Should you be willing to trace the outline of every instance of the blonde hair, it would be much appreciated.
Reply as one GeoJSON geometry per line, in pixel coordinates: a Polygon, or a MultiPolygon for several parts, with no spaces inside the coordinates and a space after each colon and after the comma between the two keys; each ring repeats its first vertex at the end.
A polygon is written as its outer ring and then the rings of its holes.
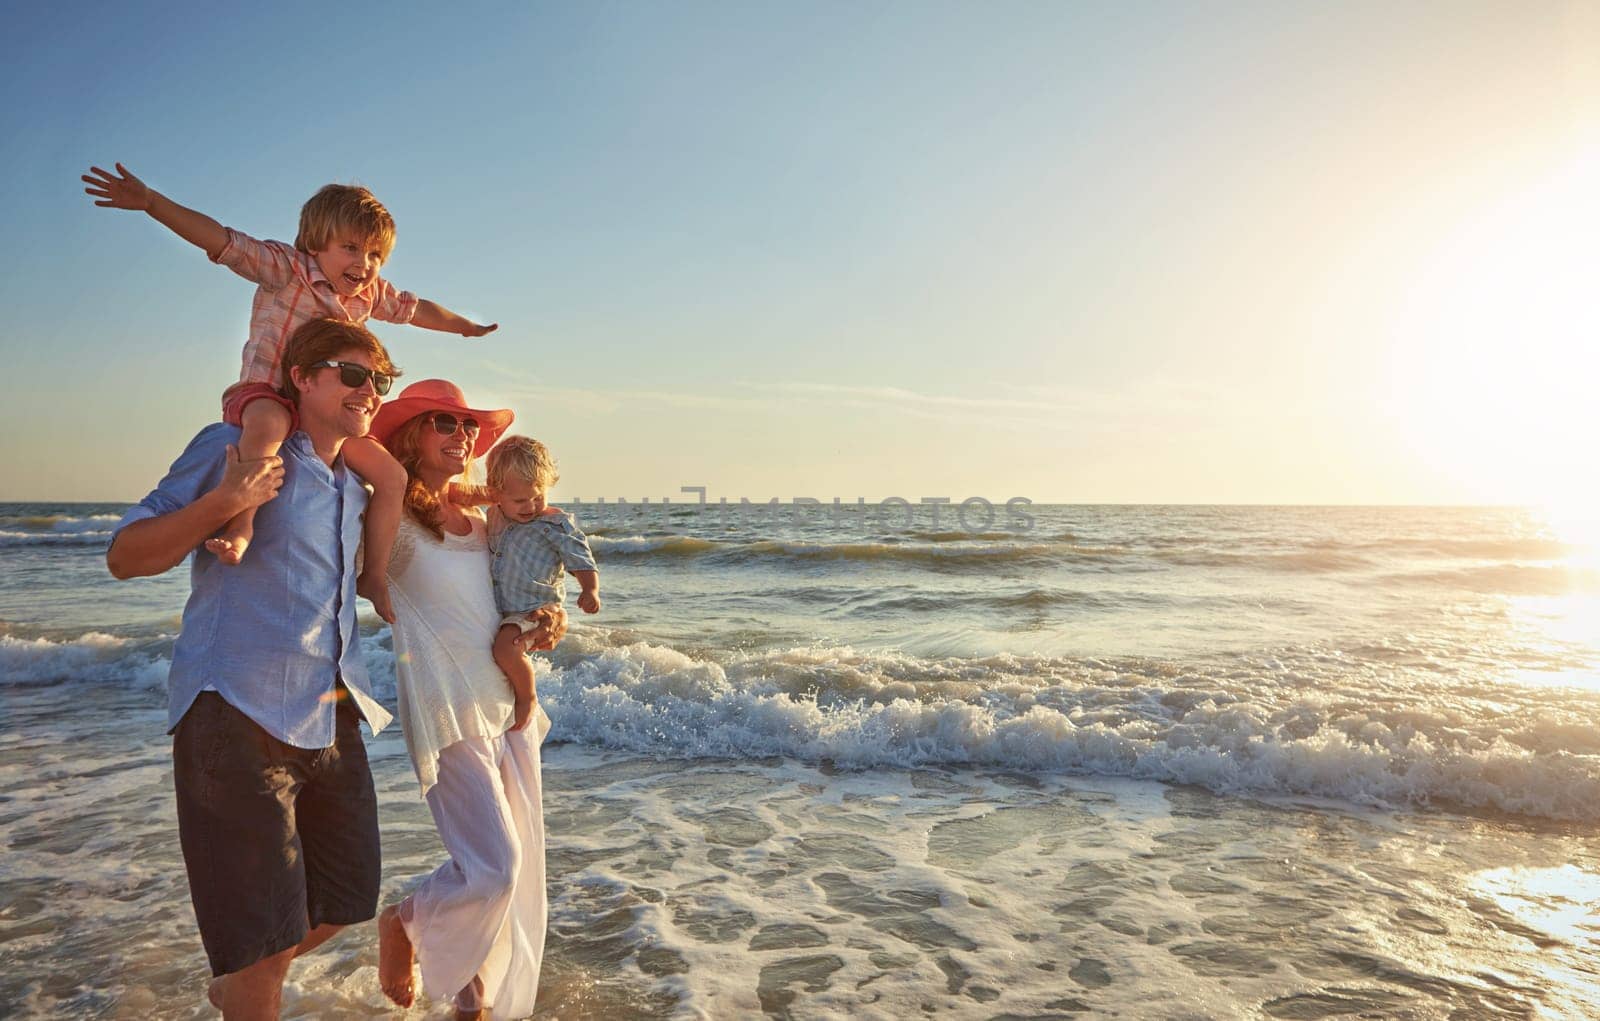
{"type": "Polygon", "coordinates": [[[401,373],[393,364],[379,339],[363,326],[354,322],[329,318],[308,320],[293,332],[286,344],[280,363],[282,377],[281,394],[298,402],[299,391],[293,380],[292,370],[297,368],[306,373],[319,362],[335,359],[342,352],[353,349],[363,351],[370,357],[375,370],[397,378],[401,373]]]}
{"type": "MultiPolygon", "coordinates": [[[[417,475],[420,462],[420,437],[431,416],[431,412],[423,412],[405,421],[387,439],[385,446],[407,471],[408,479],[404,500],[404,507],[418,523],[440,540],[444,539],[444,513],[441,497],[427,489],[417,475]]],[[[461,475],[466,476],[471,473],[472,461],[470,453],[461,475]]]]}
{"type": "Polygon", "coordinates": [[[299,230],[295,243],[296,249],[309,253],[325,251],[337,235],[342,234],[376,244],[384,261],[388,260],[396,239],[395,223],[387,209],[368,189],[358,186],[328,184],[323,187],[304,204],[301,211],[299,230]]]}
{"type": "Polygon", "coordinates": [[[526,436],[512,435],[504,438],[489,453],[487,459],[487,483],[497,490],[510,474],[528,480],[541,489],[548,489],[559,480],[557,462],[547,447],[541,442],[526,436]]]}

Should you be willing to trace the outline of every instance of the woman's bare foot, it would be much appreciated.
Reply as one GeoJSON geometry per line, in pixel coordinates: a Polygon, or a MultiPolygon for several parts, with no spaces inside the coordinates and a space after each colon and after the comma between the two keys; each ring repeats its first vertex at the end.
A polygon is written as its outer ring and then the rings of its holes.
{"type": "Polygon", "coordinates": [[[486,1014],[483,1009],[467,1010],[457,1007],[454,1013],[454,1021],[484,1021],[486,1014]]]}
{"type": "Polygon", "coordinates": [[[207,996],[208,1002],[219,1011],[223,1010],[223,988],[228,976],[224,975],[215,978],[208,984],[207,996]]]}
{"type": "Polygon", "coordinates": [[[379,947],[379,976],[381,989],[391,1001],[400,1007],[410,1007],[414,1001],[413,977],[414,949],[400,919],[398,905],[391,905],[383,910],[378,917],[379,947]]]}

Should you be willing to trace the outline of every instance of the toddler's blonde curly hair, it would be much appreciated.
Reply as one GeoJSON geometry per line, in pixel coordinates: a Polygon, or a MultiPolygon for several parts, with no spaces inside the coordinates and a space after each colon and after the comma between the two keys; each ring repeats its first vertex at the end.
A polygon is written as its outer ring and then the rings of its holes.
{"type": "Polygon", "coordinates": [[[488,454],[486,462],[487,479],[489,486],[499,489],[506,478],[513,476],[531,481],[538,489],[547,490],[559,480],[558,464],[548,448],[541,442],[526,436],[511,435],[503,438],[488,454]]]}

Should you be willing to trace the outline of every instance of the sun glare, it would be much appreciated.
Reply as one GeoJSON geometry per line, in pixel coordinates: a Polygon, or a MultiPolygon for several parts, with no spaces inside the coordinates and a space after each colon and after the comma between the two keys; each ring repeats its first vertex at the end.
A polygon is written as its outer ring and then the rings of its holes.
{"type": "Polygon", "coordinates": [[[1416,275],[1392,336],[1394,396],[1402,443],[1464,502],[1511,503],[1545,506],[1572,528],[1583,527],[1584,515],[1600,502],[1600,487],[1591,468],[1595,436],[1600,435],[1600,403],[1594,398],[1594,382],[1600,375],[1600,324],[1595,296],[1600,267],[1600,145],[1512,194],[1463,218],[1416,275]]]}

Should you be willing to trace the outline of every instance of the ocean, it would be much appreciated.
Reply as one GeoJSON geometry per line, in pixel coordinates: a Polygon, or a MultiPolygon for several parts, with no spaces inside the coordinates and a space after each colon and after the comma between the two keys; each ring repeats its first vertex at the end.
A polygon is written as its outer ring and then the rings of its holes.
{"type": "MultiPolygon", "coordinates": [[[[1029,505],[1021,517],[854,508],[599,507],[576,507],[601,562],[603,613],[584,617],[540,667],[539,696],[554,725],[544,749],[551,918],[540,1018],[1591,1018],[1600,1015],[1600,562],[1596,537],[1519,508],[1114,507],[1029,505]]],[[[176,837],[164,709],[165,671],[187,588],[187,572],[117,584],[104,572],[103,546],[124,505],[0,504],[0,1016],[212,1018],[176,837]]],[[[394,1016],[377,987],[375,928],[354,927],[293,968],[285,1017],[394,1016]]],[[[369,742],[382,810],[387,902],[443,856],[396,728],[369,742]]],[[[381,699],[394,702],[391,636],[364,605],[363,647],[381,699]]],[[[449,1016],[447,1006],[424,1002],[410,1016],[449,1016]]]]}

